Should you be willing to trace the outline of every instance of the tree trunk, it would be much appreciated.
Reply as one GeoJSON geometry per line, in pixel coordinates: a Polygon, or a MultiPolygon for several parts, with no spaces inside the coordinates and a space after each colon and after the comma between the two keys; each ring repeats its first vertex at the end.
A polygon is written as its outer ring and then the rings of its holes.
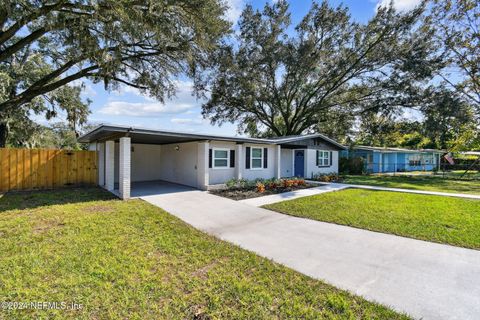
{"type": "Polygon", "coordinates": [[[6,141],[8,136],[8,132],[7,125],[4,123],[0,122],[0,148],[4,148],[6,144],[6,141]]]}

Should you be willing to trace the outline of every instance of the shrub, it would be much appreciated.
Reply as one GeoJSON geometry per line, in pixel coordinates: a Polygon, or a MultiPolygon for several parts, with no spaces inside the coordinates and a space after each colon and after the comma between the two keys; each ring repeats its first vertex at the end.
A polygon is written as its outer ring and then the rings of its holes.
{"type": "Polygon", "coordinates": [[[340,179],[338,174],[336,173],[329,173],[325,174],[317,174],[312,177],[313,179],[314,180],[322,182],[338,182],[340,179]]]}
{"type": "Polygon", "coordinates": [[[226,185],[228,189],[243,189],[249,187],[249,182],[245,179],[237,179],[233,178],[225,182],[226,185]]]}
{"type": "Polygon", "coordinates": [[[257,182],[256,184],[257,192],[261,193],[265,192],[265,185],[261,182],[257,182]]]}
{"type": "Polygon", "coordinates": [[[293,185],[293,180],[289,179],[284,179],[283,182],[283,187],[286,188],[291,188],[293,185]]]}
{"type": "Polygon", "coordinates": [[[339,172],[343,174],[361,174],[365,173],[365,163],[363,158],[359,157],[348,158],[342,157],[339,161],[339,172]]]}

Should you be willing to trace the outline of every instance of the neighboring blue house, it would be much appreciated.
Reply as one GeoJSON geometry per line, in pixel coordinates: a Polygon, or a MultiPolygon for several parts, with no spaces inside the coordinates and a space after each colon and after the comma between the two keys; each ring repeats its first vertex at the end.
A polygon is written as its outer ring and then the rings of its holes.
{"type": "Polygon", "coordinates": [[[341,151],[341,157],[362,157],[365,161],[366,167],[366,171],[370,173],[395,172],[416,171],[431,171],[438,167],[439,170],[440,159],[444,151],[431,149],[413,150],[410,149],[396,148],[371,147],[367,146],[355,146],[353,149],[341,151]]]}

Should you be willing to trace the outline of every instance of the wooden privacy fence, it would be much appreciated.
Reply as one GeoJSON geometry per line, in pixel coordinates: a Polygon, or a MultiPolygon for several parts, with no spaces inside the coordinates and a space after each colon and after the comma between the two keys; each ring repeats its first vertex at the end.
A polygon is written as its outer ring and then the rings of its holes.
{"type": "Polygon", "coordinates": [[[97,155],[96,151],[77,151],[57,150],[35,149],[20,149],[0,148],[0,192],[4,192],[14,190],[50,189],[63,187],[85,185],[95,185],[97,182],[97,155]]]}

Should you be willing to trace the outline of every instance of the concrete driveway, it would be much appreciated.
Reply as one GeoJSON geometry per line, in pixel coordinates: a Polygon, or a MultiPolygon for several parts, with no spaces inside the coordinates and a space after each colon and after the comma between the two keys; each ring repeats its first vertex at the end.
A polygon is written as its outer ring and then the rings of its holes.
{"type": "Polygon", "coordinates": [[[480,251],[465,249],[395,236],[289,216],[212,195],[205,192],[180,187],[180,192],[171,192],[155,195],[140,196],[142,199],[160,207],[195,227],[315,278],[323,280],[335,286],[409,314],[415,318],[434,319],[480,319],[480,251]]]}

